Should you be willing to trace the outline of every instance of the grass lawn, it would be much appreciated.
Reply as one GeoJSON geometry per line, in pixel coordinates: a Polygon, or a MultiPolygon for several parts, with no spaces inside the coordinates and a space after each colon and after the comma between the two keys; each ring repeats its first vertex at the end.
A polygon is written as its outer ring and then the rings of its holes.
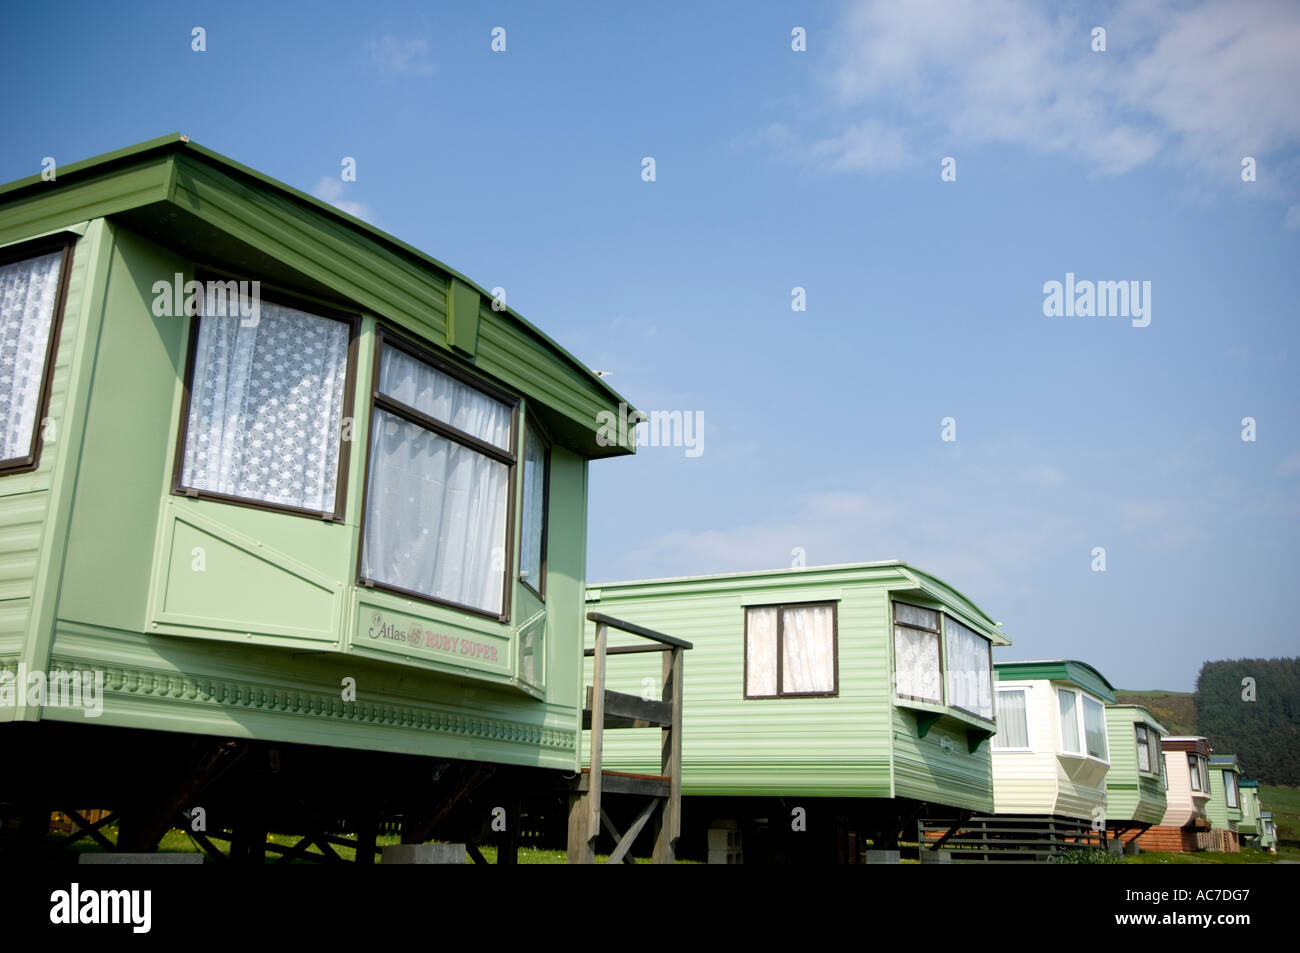
{"type": "Polygon", "coordinates": [[[1261,785],[1258,792],[1262,811],[1272,811],[1280,840],[1300,845],[1300,788],[1281,786],[1269,786],[1261,785]]]}
{"type": "MultiPolygon", "coordinates": [[[[194,840],[184,831],[172,828],[163,838],[158,848],[159,853],[200,853],[200,849],[194,840]]],[[[567,864],[566,852],[561,850],[545,850],[528,847],[520,847],[517,858],[519,864],[567,864]]],[[[71,850],[78,853],[87,852],[102,852],[102,848],[89,839],[84,839],[72,845],[71,850]]],[[[297,843],[298,838],[290,835],[270,834],[267,842],[286,847],[290,847],[297,843]]],[[[351,862],[355,856],[353,848],[336,845],[331,845],[341,858],[351,862]]],[[[292,863],[309,863],[318,862],[322,855],[318,847],[314,844],[306,853],[317,860],[295,859],[292,863]]],[[[481,852],[489,863],[497,863],[497,848],[493,846],[482,846],[481,852]]],[[[393,834],[378,837],[377,842],[380,847],[400,843],[400,835],[393,834]]],[[[117,833],[116,825],[108,825],[104,830],[109,839],[115,841],[117,833]]],[[[213,840],[216,846],[226,853],[228,845],[224,840],[213,840]]],[[[604,854],[596,854],[597,863],[604,863],[609,857],[604,854]]],[[[279,859],[276,854],[268,852],[267,863],[279,859]]],[[[637,863],[650,863],[649,858],[636,858],[637,863]]],[[[466,863],[474,863],[466,854],[466,863]]]]}
{"type": "Polygon", "coordinates": [[[1125,857],[1125,862],[1131,864],[1171,864],[1175,865],[1198,864],[1265,864],[1274,863],[1280,860],[1291,860],[1300,861],[1300,849],[1291,847],[1279,847],[1277,855],[1272,855],[1262,850],[1251,848],[1244,848],[1238,853],[1198,851],[1193,853],[1143,852],[1135,857],[1125,857]]]}

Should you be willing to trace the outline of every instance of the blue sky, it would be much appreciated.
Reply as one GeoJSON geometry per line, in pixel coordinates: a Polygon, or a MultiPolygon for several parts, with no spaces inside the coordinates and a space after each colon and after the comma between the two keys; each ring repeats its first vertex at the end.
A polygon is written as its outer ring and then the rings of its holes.
{"type": "Polygon", "coordinates": [[[46,155],[67,163],[172,131],[348,209],[493,288],[642,408],[702,414],[703,454],[666,446],[592,465],[588,576],[594,581],[788,566],[798,546],[810,565],[901,557],[953,583],[999,620],[1015,643],[1002,658],[1082,657],[1123,687],[1190,689],[1203,659],[1296,654],[1300,457],[1297,380],[1300,261],[1300,7],[1285,2],[1035,5],[1000,1],[984,4],[308,4],[76,4],[6,9],[0,42],[5,124],[0,180],[34,174],[46,155]],[[1043,286],[1070,273],[1087,280],[1152,282],[1150,326],[1119,317],[1045,317],[1043,286]],[[339,181],[342,157],[357,159],[357,182],[339,181]],[[506,28],[506,52],[489,49],[495,26],[506,28]],[[940,161],[956,159],[956,181],[940,181],[940,161]],[[792,311],[792,288],[806,288],[807,311],[792,311]],[[1242,182],[1242,157],[1256,159],[1256,181],[1242,182]],[[1241,440],[1243,417],[1256,418],[1257,440],[1241,440]],[[792,28],[805,28],[807,51],[791,50],[792,28]],[[1093,27],[1106,28],[1106,51],[1091,50],[1093,27]],[[206,30],[206,52],[191,50],[192,28],[206,30]],[[956,441],[940,440],[944,417],[956,420],[956,441]],[[656,181],[642,181],[644,156],[656,159],[656,181]],[[1091,570],[1097,546],[1106,548],[1106,572],[1091,570]]]}

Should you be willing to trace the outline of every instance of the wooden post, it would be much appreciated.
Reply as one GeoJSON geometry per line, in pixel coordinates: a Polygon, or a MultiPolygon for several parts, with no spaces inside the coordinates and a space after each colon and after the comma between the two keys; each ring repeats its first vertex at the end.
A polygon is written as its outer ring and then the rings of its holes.
{"type": "Polygon", "coordinates": [[[586,845],[581,851],[582,857],[578,863],[594,863],[595,844],[601,829],[601,793],[603,777],[603,738],[605,707],[605,679],[606,651],[608,640],[608,626],[601,621],[596,627],[595,649],[593,659],[593,683],[588,788],[586,795],[585,828],[583,839],[586,845]]]}
{"type": "Polygon", "coordinates": [[[681,767],[681,732],[683,717],[683,696],[682,687],[684,654],[682,647],[675,647],[664,653],[662,672],[663,691],[662,698],[671,708],[671,726],[661,731],[661,774],[670,778],[669,796],[663,801],[654,850],[654,862],[664,864],[675,863],[676,844],[680,837],[681,767]]]}

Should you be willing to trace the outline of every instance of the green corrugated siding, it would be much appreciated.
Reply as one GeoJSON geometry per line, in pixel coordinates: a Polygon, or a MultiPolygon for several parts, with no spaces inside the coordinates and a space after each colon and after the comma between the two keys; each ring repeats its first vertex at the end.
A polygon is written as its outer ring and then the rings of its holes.
{"type": "Polygon", "coordinates": [[[1151,719],[1145,717],[1135,708],[1123,706],[1106,706],[1106,723],[1109,748],[1110,766],[1106,776],[1106,818],[1111,821],[1130,819],[1159,825],[1167,806],[1163,778],[1138,770],[1136,724],[1151,724],[1151,719]]]}
{"type": "MultiPolygon", "coordinates": [[[[685,657],[682,785],[686,795],[914,797],[941,804],[987,810],[993,805],[987,743],[974,755],[968,754],[964,723],[944,717],[925,738],[917,738],[915,716],[892,705],[892,632],[889,613],[889,588],[910,585],[897,566],[799,570],[790,572],[593,586],[588,608],[694,642],[685,657]],[[744,699],[744,605],[837,600],[839,692],[834,698],[744,699]],[[946,732],[952,742],[945,751],[939,742],[946,732]]],[[[613,770],[658,771],[658,731],[623,730],[606,732],[605,767],[613,770]]],[[[657,656],[610,656],[608,670],[609,688],[638,695],[650,687],[657,698],[660,686],[657,656]]],[[[631,644],[640,640],[611,632],[611,644],[631,644]]],[[[588,623],[587,645],[594,644],[594,624],[588,623]]]]}
{"type": "MultiPolygon", "coordinates": [[[[67,401],[80,315],[85,302],[85,284],[92,257],[93,241],[82,238],[74,253],[56,358],[48,415],[53,424],[53,440],[46,440],[35,472],[0,475],[0,665],[13,669],[30,638],[31,610],[42,546],[54,542],[46,538],[50,503],[52,475],[59,452],[66,443],[77,440],[77,431],[66,418],[67,401]]],[[[7,215],[4,233],[10,232],[7,215]]]]}
{"type": "MultiPolygon", "coordinates": [[[[169,493],[179,414],[189,319],[152,315],[152,282],[193,267],[181,257],[118,227],[103,304],[103,331],[85,363],[94,371],[78,468],[51,665],[105,671],[109,682],[102,724],[176,729],[573,769],[577,765],[576,727],[585,563],[586,459],[558,445],[551,450],[546,607],[523,598],[518,584],[510,626],[353,586],[366,456],[371,324],[365,324],[359,364],[358,401],[344,523],[334,524],[220,502],[179,497],[169,493]],[[456,634],[458,627],[504,646],[497,675],[488,666],[472,680],[459,660],[424,659],[425,671],[398,652],[385,654],[351,631],[358,603],[412,616],[432,631],[456,634]],[[514,672],[514,629],[545,611],[546,698],[538,699],[506,687],[514,672]],[[308,655],[272,646],[310,642],[312,650],[353,648],[364,659],[332,650],[308,655]],[[208,564],[201,576],[191,569],[191,548],[204,545],[208,564]],[[340,689],[344,677],[357,679],[357,702],[344,704],[340,689]]],[[[516,481],[514,540],[519,540],[521,479],[516,481]]],[[[82,717],[76,712],[46,709],[47,719],[82,717]]]]}

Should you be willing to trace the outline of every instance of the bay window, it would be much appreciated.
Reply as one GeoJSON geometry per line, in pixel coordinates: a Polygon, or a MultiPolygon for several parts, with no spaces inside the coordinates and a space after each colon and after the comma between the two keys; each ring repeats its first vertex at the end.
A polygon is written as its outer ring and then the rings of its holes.
{"type": "Polygon", "coordinates": [[[60,323],[72,250],[71,241],[57,240],[0,249],[0,473],[35,470],[44,436],[43,418],[48,406],[60,323]]]}
{"type": "Polygon", "coordinates": [[[990,640],[943,611],[894,601],[893,611],[895,695],[899,698],[952,707],[990,722],[994,721],[994,705],[990,640]]]}
{"type": "Polygon", "coordinates": [[[1108,760],[1104,711],[1102,703],[1090,695],[1071,689],[1057,688],[1060,723],[1061,748],[1064,753],[1089,757],[1103,761],[1108,760]]]}
{"type": "Polygon", "coordinates": [[[349,355],[355,325],[345,316],[322,313],[262,298],[258,320],[251,324],[237,314],[228,316],[215,300],[213,283],[209,283],[193,325],[179,456],[173,491],[180,494],[219,499],[337,520],[343,519],[342,475],[345,471],[348,442],[342,439],[343,422],[350,412],[352,365],[349,355]]]}
{"type": "Polygon", "coordinates": [[[1206,762],[1200,755],[1188,753],[1189,778],[1191,790],[1195,792],[1208,793],[1209,789],[1206,762]]]}
{"type": "Polygon", "coordinates": [[[1233,808],[1238,808],[1239,804],[1236,774],[1230,770],[1224,770],[1222,773],[1225,790],[1225,794],[1228,807],[1233,808]]]}
{"type": "Polygon", "coordinates": [[[1026,689],[1013,689],[997,691],[997,722],[998,730],[992,741],[992,747],[1001,750],[1029,750],[1026,701],[1027,695],[1026,689]]]}
{"type": "Polygon", "coordinates": [[[1136,727],[1137,760],[1139,770],[1148,772],[1152,771],[1151,751],[1148,744],[1148,736],[1149,732],[1147,726],[1138,723],[1136,727]]]}
{"type": "Polygon", "coordinates": [[[761,698],[800,696],[828,696],[837,694],[837,608],[835,603],[811,603],[779,606],[747,606],[745,620],[745,698],[761,698]]]}
{"type": "Polygon", "coordinates": [[[371,433],[359,574],[362,583],[490,616],[504,622],[508,619],[507,567],[511,562],[508,535],[515,464],[516,399],[413,347],[381,334],[372,400],[371,433]]]}

